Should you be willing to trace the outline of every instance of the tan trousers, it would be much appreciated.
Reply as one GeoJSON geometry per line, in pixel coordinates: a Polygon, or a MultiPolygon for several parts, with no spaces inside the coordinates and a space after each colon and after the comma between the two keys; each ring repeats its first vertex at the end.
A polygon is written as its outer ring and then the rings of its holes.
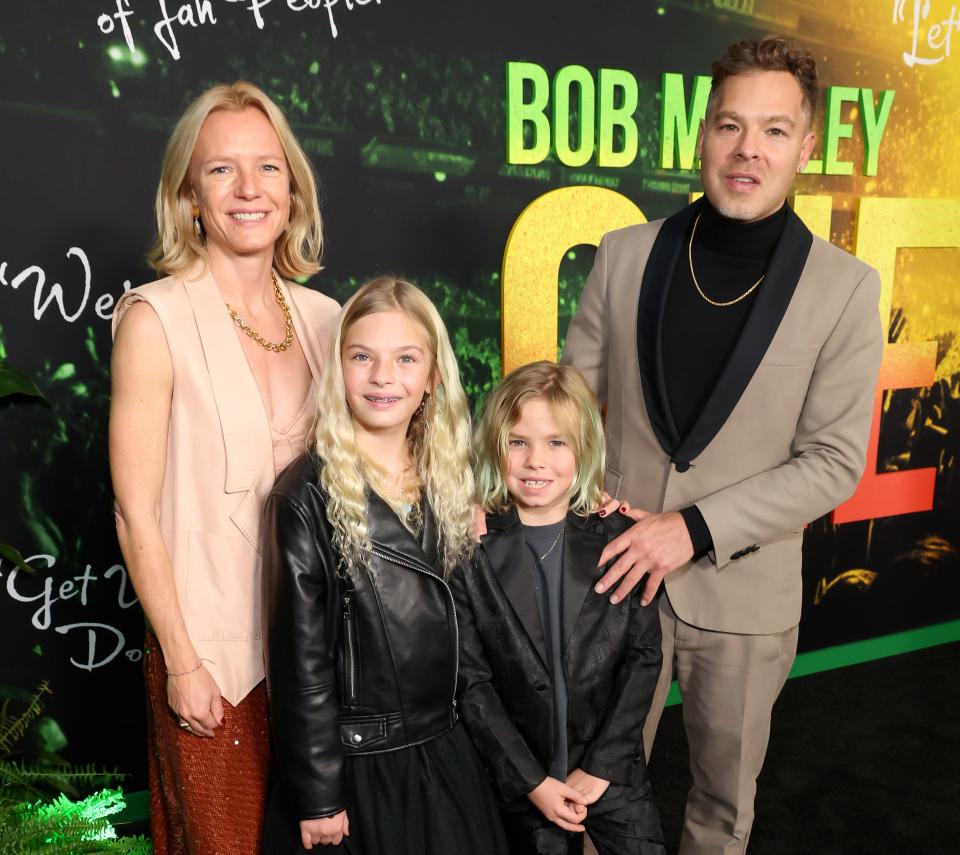
{"type": "Polygon", "coordinates": [[[644,747],[648,758],[675,670],[683,702],[683,718],[688,744],[693,783],[687,798],[679,855],[729,855],[745,853],[753,820],[757,777],[761,769],[769,738],[772,707],[787,678],[796,653],[798,626],[774,635],[734,634],[700,629],[685,623],[675,615],[665,592],[658,598],[662,628],[663,667],[644,731],[644,747]]]}

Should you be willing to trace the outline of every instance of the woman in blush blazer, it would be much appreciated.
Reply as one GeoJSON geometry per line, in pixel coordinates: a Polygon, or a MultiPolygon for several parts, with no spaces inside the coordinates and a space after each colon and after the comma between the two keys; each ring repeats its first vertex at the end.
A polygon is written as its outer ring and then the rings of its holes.
{"type": "Polygon", "coordinates": [[[317,272],[322,240],[316,189],[310,165],[279,109],[252,83],[215,86],[198,97],[181,117],[167,146],[156,203],[158,239],[150,261],[165,278],[129,291],[118,304],[114,319],[110,453],[119,542],[147,620],[145,668],[153,842],[158,855],[188,853],[250,855],[259,851],[270,764],[270,751],[260,625],[260,520],[263,502],[279,471],[303,450],[329,328],[338,309],[336,302],[287,280],[317,272]]]}

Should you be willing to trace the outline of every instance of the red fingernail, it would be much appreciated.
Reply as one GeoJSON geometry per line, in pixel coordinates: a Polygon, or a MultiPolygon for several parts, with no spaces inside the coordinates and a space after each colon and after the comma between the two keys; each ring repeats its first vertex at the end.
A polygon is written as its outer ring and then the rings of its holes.
{"type": "Polygon", "coordinates": [[[627,508],[626,505],[623,505],[619,507],[620,512],[626,512],[627,508]]]}

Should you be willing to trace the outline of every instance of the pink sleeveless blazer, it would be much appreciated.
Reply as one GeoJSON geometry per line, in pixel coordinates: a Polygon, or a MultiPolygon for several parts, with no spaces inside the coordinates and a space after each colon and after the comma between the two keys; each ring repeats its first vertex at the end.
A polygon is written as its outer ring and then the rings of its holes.
{"type": "MultiPolygon", "coordinates": [[[[260,525],[263,502],[274,482],[277,470],[303,449],[308,406],[282,434],[270,427],[256,383],[211,272],[167,278],[132,289],[118,302],[113,321],[113,334],[126,308],[139,299],[151,304],[163,326],[173,365],[173,387],[165,473],[160,505],[160,528],[172,567],[176,589],[190,638],[229,703],[238,704],[263,678],[260,597],[260,525]]],[[[283,283],[295,330],[313,376],[314,390],[319,384],[325,350],[339,306],[332,299],[295,284],[283,283]]]]}

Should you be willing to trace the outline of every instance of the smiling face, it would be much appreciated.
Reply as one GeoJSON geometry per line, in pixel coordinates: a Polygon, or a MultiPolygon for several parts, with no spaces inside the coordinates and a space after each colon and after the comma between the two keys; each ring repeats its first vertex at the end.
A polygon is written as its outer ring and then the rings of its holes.
{"type": "Polygon", "coordinates": [[[364,434],[405,438],[411,418],[427,392],[433,389],[434,362],[427,332],[421,324],[401,311],[383,311],[367,315],[354,322],[346,332],[341,345],[341,356],[346,399],[353,419],[358,441],[362,447],[364,434]]]}
{"type": "Polygon", "coordinates": [[[809,119],[803,108],[803,96],[800,86],[788,71],[756,71],[727,77],[714,97],[701,129],[698,144],[701,160],[701,177],[705,194],[713,206],[724,216],[748,222],[759,220],[779,210],[791,188],[795,174],[807,165],[814,143],[814,135],[809,129],[809,119]]]}
{"type": "Polygon", "coordinates": [[[563,520],[567,512],[571,485],[576,473],[577,462],[569,441],[559,430],[548,404],[543,399],[532,399],[523,404],[518,422],[509,430],[507,437],[508,450],[506,484],[522,522],[534,525],[545,525],[563,520]]]}
{"type": "Polygon", "coordinates": [[[268,254],[272,257],[275,242],[282,233],[290,218],[290,175],[279,137],[264,113],[254,107],[238,111],[220,109],[209,114],[202,127],[190,162],[191,200],[200,210],[208,251],[233,256],[268,254]]]}

